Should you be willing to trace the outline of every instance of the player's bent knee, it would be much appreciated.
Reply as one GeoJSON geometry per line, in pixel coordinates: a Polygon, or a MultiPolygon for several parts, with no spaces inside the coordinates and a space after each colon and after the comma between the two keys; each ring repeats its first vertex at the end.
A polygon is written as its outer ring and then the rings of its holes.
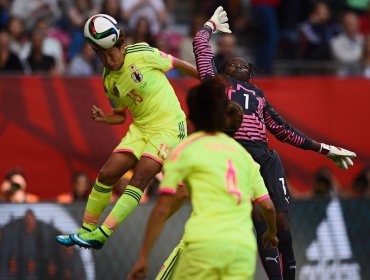
{"type": "Polygon", "coordinates": [[[116,174],[108,169],[106,168],[102,168],[99,172],[98,177],[98,181],[105,185],[110,186],[114,185],[120,178],[120,174],[116,174]]]}

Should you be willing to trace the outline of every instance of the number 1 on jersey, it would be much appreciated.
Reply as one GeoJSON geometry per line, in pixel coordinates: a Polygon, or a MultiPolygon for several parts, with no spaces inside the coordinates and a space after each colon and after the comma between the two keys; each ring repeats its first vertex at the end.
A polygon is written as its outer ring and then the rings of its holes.
{"type": "Polygon", "coordinates": [[[249,95],[247,94],[243,94],[245,97],[245,109],[248,109],[249,107],[249,95]]]}

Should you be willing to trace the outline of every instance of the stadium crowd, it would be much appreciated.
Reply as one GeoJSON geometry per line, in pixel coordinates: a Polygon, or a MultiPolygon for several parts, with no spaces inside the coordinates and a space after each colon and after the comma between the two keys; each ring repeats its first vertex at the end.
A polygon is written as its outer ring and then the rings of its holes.
{"type": "MultiPolygon", "coordinates": [[[[217,55],[216,62],[221,62],[231,55],[240,55],[248,58],[256,64],[259,75],[299,74],[303,75],[322,74],[345,76],[362,76],[370,78],[370,0],[333,0],[319,1],[265,0],[206,1],[146,0],[14,0],[0,0],[0,73],[38,74],[55,75],[74,75],[83,76],[101,73],[101,68],[92,49],[83,40],[83,24],[92,14],[105,13],[115,17],[127,35],[126,44],[146,41],[151,45],[187,61],[195,63],[191,44],[194,33],[218,5],[223,5],[228,13],[234,34],[216,37],[213,43],[217,55]]],[[[182,74],[172,70],[168,75],[176,77],[182,74]]]]}
{"type": "MultiPolygon", "coordinates": [[[[334,195],[345,198],[370,197],[370,168],[366,167],[355,176],[350,187],[344,188],[330,169],[326,167],[322,167],[316,171],[310,183],[310,188],[304,192],[300,192],[295,190],[294,186],[289,186],[293,199],[308,198],[328,198],[334,195]]],[[[36,203],[42,201],[38,196],[29,192],[27,188],[28,180],[25,172],[22,168],[16,167],[8,170],[3,176],[0,186],[0,203],[36,203]]],[[[88,174],[83,171],[78,171],[72,174],[71,180],[70,191],[62,193],[55,198],[56,202],[63,204],[68,204],[76,202],[86,202],[89,194],[93,186],[92,179],[88,174]]],[[[150,183],[141,199],[140,203],[145,203],[156,198],[158,186],[162,179],[162,173],[159,173],[150,183]]],[[[123,193],[132,175],[131,171],[124,174],[117,184],[114,185],[113,194],[111,198],[111,202],[115,202],[119,196],[123,193]]]]}

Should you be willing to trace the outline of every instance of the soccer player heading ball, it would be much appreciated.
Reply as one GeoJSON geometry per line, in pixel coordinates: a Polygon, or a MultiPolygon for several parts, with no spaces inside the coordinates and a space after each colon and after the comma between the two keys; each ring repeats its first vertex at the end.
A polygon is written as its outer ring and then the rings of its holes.
{"type": "Polygon", "coordinates": [[[90,194],[86,207],[81,228],[75,233],[57,236],[57,241],[61,244],[66,246],[79,245],[80,247],[100,249],[108,238],[114,231],[138,205],[144,190],[148,184],[161,169],[164,160],[168,154],[187,134],[185,115],[182,109],[173,89],[165,75],[166,72],[173,68],[198,79],[196,68],[188,63],[158,50],[145,43],[141,43],[124,46],[125,37],[123,31],[116,26],[116,21],[108,15],[99,14],[90,18],[85,24],[84,31],[85,38],[92,46],[104,66],[103,79],[105,93],[111,105],[113,113],[107,114],[93,104],[91,111],[91,117],[94,121],[110,125],[123,124],[126,119],[126,109],[132,113],[133,121],[129,129],[101,169],[90,194]],[[98,225],[99,218],[109,202],[112,194],[112,186],[130,169],[134,170],[133,175],[126,189],[102,225],[98,225]]]}
{"type": "MultiPolygon", "coordinates": [[[[321,153],[331,159],[339,168],[346,169],[353,165],[352,158],[356,158],[356,154],[345,149],[317,142],[306,136],[281,118],[268,101],[262,90],[251,83],[253,71],[253,66],[244,59],[239,57],[234,57],[224,62],[219,73],[225,77],[229,84],[228,95],[230,99],[240,104],[244,112],[242,127],[236,132],[234,137],[252,156],[257,163],[261,165],[260,171],[276,209],[277,215],[277,236],[279,240],[278,250],[264,248],[262,242],[262,235],[266,227],[256,206],[253,212],[254,225],[256,229],[259,251],[262,262],[269,279],[295,279],[295,259],[293,251],[288,213],[289,207],[289,193],[286,183],[283,166],[276,151],[269,149],[266,129],[270,131],[278,140],[288,143],[302,149],[310,150],[321,153]],[[279,252],[282,256],[283,261],[282,265],[283,271],[280,271],[279,252]]],[[[209,41],[212,33],[219,32],[231,33],[229,27],[227,15],[222,7],[218,7],[212,17],[196,35],[193,42],[193,48],[196,58],[198,72],[201,80],[206,80],[218,74],[214,64],[214,56],[209,41]]]]}

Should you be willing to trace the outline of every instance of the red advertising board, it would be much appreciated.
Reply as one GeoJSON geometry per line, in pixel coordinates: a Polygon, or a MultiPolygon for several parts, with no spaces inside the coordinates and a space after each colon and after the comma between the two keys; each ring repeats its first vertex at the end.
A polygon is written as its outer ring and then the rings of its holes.
{"type": "MultiPolygon", "coordinates": [[[[102,87],[101,77],[81,78],[53,77],[0,77],[0,177],[9,169],[16,166],[22,168],[26,173],[29,191],[45,199],[53,199],[56,195],[69,190],[71,174],[76,171],[84,170],[93,178],[126,131],[127,124],[120,126],[110,126],[94,122],[90,118],[90,109],[94,104],[109,112],[110,108],[102,87]]],[[[264,91],[266,96],[277,112],[299,130],[316,140],[350,149],[358,154],[354,168],[348,171],[339,170],[330,160],[314,152],[304,151],[283,143],[279,143],[270,135],[271,147],[277,150],[282,158],[291,185],[298,190],[305,190],[311,187],[314,173],[320,166],[327,166],[332,169],[344,187],[349,187],[354,177],[364,167],[370,164],[370,150],[368,142],[370,134],[370,115],[368,107],[370,103],[370,80],[357,78],[349,79],[307,77],[305,78],[276,78],[256,79],[255,83],[264,91]]],[[[183,107],[186,112],[186,94],[188,89],[199,81],[191,79],[177,79],[171,81],[183,107]]]]}

